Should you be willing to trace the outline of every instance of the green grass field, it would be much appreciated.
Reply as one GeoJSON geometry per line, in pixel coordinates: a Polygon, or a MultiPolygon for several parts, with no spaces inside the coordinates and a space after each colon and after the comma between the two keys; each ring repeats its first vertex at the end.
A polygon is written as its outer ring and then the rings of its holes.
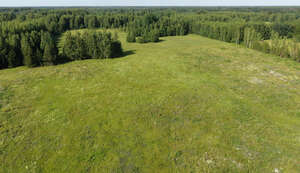
{"type": "Polygon", "coordinates": [[[125,43],[125,33],[119,33],[126,56],[117,59],[77,61],[56,66],[33,68],[22,67],[0,71],[0,172],[107,172],[150,173],[163,172],[178,173],[189,172],[193,173],[204,172],[280,172],[295,173],[300,172],[300,63],[218,41],[194,35],[161,38],[162,42],[145,44],[125,43]]]}

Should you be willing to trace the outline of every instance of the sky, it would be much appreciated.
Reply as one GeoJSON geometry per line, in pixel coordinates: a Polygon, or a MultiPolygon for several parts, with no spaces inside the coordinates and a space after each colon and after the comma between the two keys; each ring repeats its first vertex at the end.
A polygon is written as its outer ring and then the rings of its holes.
{"type": "Polygon", "coordinates": [[[0,0],[0,6],[3,7],[14,6],[12,7],[29,6],[300,6],[300,0],[0,0]]]}

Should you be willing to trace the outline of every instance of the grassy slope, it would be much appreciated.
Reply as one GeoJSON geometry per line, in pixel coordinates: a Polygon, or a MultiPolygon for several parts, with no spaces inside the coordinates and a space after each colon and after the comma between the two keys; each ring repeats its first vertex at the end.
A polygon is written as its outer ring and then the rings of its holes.
{"type": "Polygon", "coordinates": [[[123,58],[107,60],[90,60],[73,62],[57,66],[28,69],[24,67],[0,71],[0,172],[81,172],[271,172],[277,170],[291,173],[300,171],[300,64],[262,53],[194,35],[182,37],[165,37],[161,43],[139,44],[129,44],[124,41],[125,34],[120,34],[124,48],[129,55],[123,58]]]}

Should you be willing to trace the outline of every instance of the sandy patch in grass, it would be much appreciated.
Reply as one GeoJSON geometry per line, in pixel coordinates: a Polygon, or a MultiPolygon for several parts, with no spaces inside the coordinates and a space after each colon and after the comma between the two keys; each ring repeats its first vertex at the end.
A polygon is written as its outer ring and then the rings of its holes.
{"type": "Polygon", "coordinates": [[[252,77],[247,81],[253,84],[262,84],[263,82],[264,81],[256,77],[252,77]]]}
{"type": "Polygon", "coordinates": [[[276,72],[272,70],[269,72],[272,76],[273,76],[281,80],[286,81],[288,80],[288,77],[280,73],[276,72]]]}

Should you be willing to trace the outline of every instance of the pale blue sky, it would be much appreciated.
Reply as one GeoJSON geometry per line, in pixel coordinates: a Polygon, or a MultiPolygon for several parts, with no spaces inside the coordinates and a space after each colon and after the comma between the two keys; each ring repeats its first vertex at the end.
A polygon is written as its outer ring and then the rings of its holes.
{"type": "Polygon", "coordinates": [[[300,0],[0,0],[0,6],[58,6],[275,6],[279,5],[292,6],[300,6],[300,0]]]}

